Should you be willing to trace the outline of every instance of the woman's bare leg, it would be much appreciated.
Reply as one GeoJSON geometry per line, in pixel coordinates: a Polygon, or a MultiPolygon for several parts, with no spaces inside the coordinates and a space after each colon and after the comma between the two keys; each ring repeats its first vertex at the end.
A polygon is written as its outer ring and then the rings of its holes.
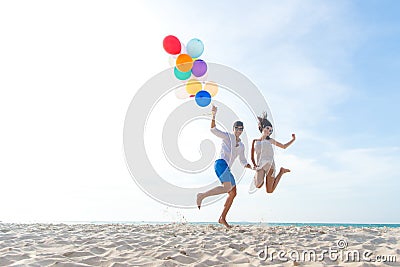
{"type": "Polygon", "coordinates": [[[273,171],[274,171],[273,167],[271,167],[267,175],[267,184],[266,188],[267,193],[273,193],[276,188],[283,174],[284,174],[291,171],[290,170],[285,168],[281,167],[279,172],[275,179],[275,177],[273,177],[273,171]]]}
{"type": "Polygon", "coordinates": [[[285,168],[281,167],[279,172],[275,179],[274,178],[274,182],[272,190],[273,191],[275,190],[283,174],[288,173],[286,172],[290,172],[290,170],[285,168]]]}
{"type": "Polygon", "coordinates": [[[197,200],[196,200],[198,208],[200,209],[202,200],[207,197],[220,194],[227,193],[232,189],[232,184],[229,182],[225,182],[220,186],[218,186],[211,189],[203,193],[198,193],[197,196],[197,200]]]}
{"type": "Polygon", "coordinates": [[[236,186],[232,186],[234,187],[229,191],[228,196],[225,203],[224,208],[220,217],[218,221],[221,225],[222,224],[228,228],[232,228],[231,227],[226,221],[226,216],[232,204],[234,199],[236,196],[236,186]]]}
{"type": "Polygon", "coordinates": [[[257,170],[255,174],[254,181],[256,188],[261,188],[264,183],[265,178],[265,174],[266,174],[264,169],[259,169],[261,170],[257,170]]]}
{"type": "Polygon", "coordinates": [[[266,178],[266,191],[267,193],[271,193],[273,192],[273,188],[275,177],[273,176],[274,170],[275,169],[271,166],[267,173],[266,178]]]}

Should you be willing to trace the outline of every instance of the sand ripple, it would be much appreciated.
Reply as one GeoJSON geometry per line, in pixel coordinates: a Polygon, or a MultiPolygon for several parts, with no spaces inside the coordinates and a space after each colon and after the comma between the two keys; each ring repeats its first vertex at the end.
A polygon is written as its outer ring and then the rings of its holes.
{"type": "Polygon", "coordinates": [[[269,265],[286,266],[400,266],[400,228],[375,228],[287,226],[276,227],[255,225],[249,226],[235,226],[229,230],[217,225],[168,224],[162,225],[141,225],[107,224],[102,225],[86,224],[67,225],[63,224],[0,224],[0,266],[146,266],[265,266],[269,265]],[[262,259],[259,253],[267,247],[269,251],[303,252],[307,250],[314,250],[318,253],[324,250],[337,249],[337,243],[340,239],[344,240],[346,245],[342,252],[357,250],[361,253],[365,251],[371,251],[373,256],[379,255],[396,256],[396,262],[374,263],[363,260],[345,262],[343,258],[333,259],[326,257],[320,260],[300,260],[295,261],[291,259],[262,259]]]}

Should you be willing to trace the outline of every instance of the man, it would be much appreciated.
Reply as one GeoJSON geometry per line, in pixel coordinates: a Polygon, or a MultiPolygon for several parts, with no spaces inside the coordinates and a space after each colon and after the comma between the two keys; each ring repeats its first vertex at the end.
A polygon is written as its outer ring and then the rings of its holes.
{"type": "Polygon", "coordinates": [[[226,222],[226,216],[231,206],[236,195],[236,185],[234,177],[231,172],[230,169],[235,159],[239,156],[240,161],[243,166],[251,169],[251,165],[247,161],[244,154],[245,148],[239,137],[242,133],[244,128],[242,121],[236,121],[233,126],[233,133],[224,132],[216,128],[215,118],[217,111],[217,107],[213,106],[212,109],[212,113],[211,132],[223,140],[219,159],[216,160],[214,165],[215,171],[222,185],[211,189],[209,191],[197,194],[197,205],[200,210],[202,200],[210,196],[227,193],[228,195],[221,215],[218,222],[228,228],[232,227],[226,222]]]}

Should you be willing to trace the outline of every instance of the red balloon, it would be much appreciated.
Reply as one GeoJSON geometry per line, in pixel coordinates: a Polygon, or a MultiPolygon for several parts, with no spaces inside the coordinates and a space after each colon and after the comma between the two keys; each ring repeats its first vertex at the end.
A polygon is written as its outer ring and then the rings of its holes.
{"type": "Polygon", "coordinates": [[[178,38],[172,35],[169,35],[165,37],[163,41],[163,46],[166,52],[173,55],[179,54],[181,51],[181,44],[178,38]]]}

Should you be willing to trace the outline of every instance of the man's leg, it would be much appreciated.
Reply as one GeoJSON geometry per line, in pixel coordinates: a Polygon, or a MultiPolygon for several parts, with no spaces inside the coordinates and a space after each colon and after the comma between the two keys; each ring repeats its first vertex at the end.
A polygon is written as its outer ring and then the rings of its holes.
{"type": "Polygon", "coordinates": [[[236,186],[233,186],[233,187],[230,192],[229,190],[228,196],[225,203],[224,208],[218,222],[224,225],[229,228],[231,228],[231,227],[226,221],[226,216],[232,204],[234,199],[236,196],[236,186]]]}
{"type": "Polygon", "coordinates": [[[220,194],[227,193],[232,189],[232,186],[230,182],[223,182],[222,186],[218,186],[211,189],[203,193],[198,193],[197,196],[197,205],[200,210],[202,200],[207,197],[220,194]]]}

